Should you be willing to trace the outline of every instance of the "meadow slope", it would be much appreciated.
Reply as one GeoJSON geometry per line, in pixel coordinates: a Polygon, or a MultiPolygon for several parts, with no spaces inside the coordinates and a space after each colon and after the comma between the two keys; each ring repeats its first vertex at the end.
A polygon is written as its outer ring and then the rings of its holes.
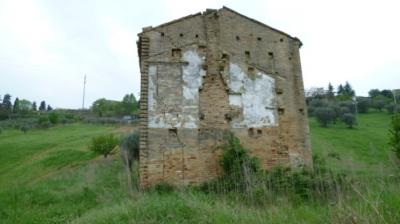
{"type": "MultiPolygon", "coordinates": [[[[136,190],[132,195],[128,195],[126,177],[118,154],[106,159],[94,155],[86,149],[91,137],[111,132],[119,133],[130,129],[111,126],[80,124],[59,126],[46,130],[32,130],[25,134],[16,130],[5,130],[0,135],[0,223],[400,223],[400,199],[399,170],[387,145],[390,116],[385,113],[375,112],[358,116],[359,126],[354,129],[348,129],[342,124],[336,124],[329,128],[322,128],[311,118],[310,124],[313,153],[326,159],[328,166],[335,172],[345,172],[352,180],[352,194],[339,196],[337,200],[325,203],[319,203],[307,201],[294,203],[281,196],[273,203],[258,205],[245,203],[234,195],[207,194],[194,188],[186,188],[170,192],[153,190],[143,192],[136,190]]],[[[137,169],[134,169],[133,180],[137,182],[137,169]]]]}

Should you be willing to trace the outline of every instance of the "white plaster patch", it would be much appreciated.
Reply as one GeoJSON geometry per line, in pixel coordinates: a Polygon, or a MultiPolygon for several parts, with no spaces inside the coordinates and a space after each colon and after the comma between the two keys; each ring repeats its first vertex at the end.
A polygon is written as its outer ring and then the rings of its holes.
{"type": "Polygon", "coordinates": [[[150,128],[179,128],[181,127],[194,129],[198,127],[199,119],[198,120],[199,106],[199,89],[201,85],[202,78],[205,74],[205,71],[201,67],[204,61],[198,54],[196,51],[190,50],[183,53],[182,60],[187,62],[188,64],[182,66],[182,79],[183,83],[182,88],[182,96],[176,96],[178,97],[182,97],[182,113],[178,114],[172,114],[161,110],[166,107],[165,102],[161,102],[162,98],[158,98],[156,95],[157,87],[157,66],[149,66],[149,79],[148,94],[149,114],[148,123],[150,128]]]}
{"type": "MultiPolygon", "coordinates": [[[[245,73],[242,70],[238,65],[231,63],[229,73],[229,86],[230,90],[241,95],[241,99],[243,111],[243,119],[239,118],[232,121],[232,126],[236,128],[245,127],[256,127],[256,128],[276,125],[277,121],[275,107],[275,96],[274,89],[275,83],[273,78],[261,72],[257,72],[252,79],[245,73]]],[[[229,99],[231,105],[239,105],[238,100],[230,97],[229,99]]]]}
{"type": "Polygon", "coordinates": [[[243,107],[242,100],[242,96],[240,95],[236,95],[230,94],[229,97],[229,103],[232,107],[233,106],[241,108],[243,107]]]}
{"type": "Polygon", "coordinates": [[[198,100],[198,90],[201,85],[201,65],[203,61],[198,54],[194,51],[187,51],[183,54],[182,58],[183,60],[188,62],[188,65],[184,65],[183,67],[183,71],[182,78],[184,83],[183,90],[183,97],[188,100],[198,100]]]}

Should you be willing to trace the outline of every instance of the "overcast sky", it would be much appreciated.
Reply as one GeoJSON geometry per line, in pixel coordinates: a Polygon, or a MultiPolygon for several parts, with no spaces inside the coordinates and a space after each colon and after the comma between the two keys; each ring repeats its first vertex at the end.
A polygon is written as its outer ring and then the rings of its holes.
{"type": "Polygon", "coordinates": [[[80,108],[82,103],[83,75],[87,74],[86,108],[95,100],[102,97],[119,100],[126,93],[138,94],[140,90],[139,70],[136,46],[137,35],[143,26],[156,25],[210,8],[220,8],[224,5],[246,15],[299,38],[304,44],[301,50],[301,56],[305,88],[325,86],[330,82],[335,86],[348,80],[352,84],[358,95],[366,95],[371,88],[388,89],[400,88],[400,1],[396,0],[325,0],[263,0],[257,1],[229,0],[147,0],[143,1],[123,0],[96,1],[74,0],[0,0],[0,96],[9,93],[13,96],[39,102],[43,100],[58,108],[80,108]]]}

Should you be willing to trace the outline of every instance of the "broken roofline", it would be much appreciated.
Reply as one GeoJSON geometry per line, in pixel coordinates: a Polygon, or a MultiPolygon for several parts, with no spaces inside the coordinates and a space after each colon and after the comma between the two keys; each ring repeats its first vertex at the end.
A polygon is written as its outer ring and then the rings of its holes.
{"type": "Polygon", "coordinates": [[[201,13],[201,12],[176,19],[166,23],[164,23],[155,27],[150,26],[146,27],[143,28],[141,33],[138,34],[138,36],[149,31],[155,30],[159,28],[163,27],[179,22],[183,20],[201,15],[203,15],[207,14],[211,12],[218,12],[224,9],[236,14],[253,22],[268,28],[285,36],[291,39],[299,42],[299,46],[302,47],[302,43],[300,39],[296,37],[292,37],[292,36],[280,30],[274,28],[265,24],[254,19],[239,13],[225,6],[222,6],[224,7],[218,10],[207,9],[205,12],[201,13]]]}

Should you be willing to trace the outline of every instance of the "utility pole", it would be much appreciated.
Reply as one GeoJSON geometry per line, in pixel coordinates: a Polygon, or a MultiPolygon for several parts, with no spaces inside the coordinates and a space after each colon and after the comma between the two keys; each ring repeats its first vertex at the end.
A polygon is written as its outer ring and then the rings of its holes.
{"type": "Polygon", "coordinates": [[[84,76],[83,92],[82,106],[82,110],[85,109],[85,95],[86,81],[86,73],[84,76]]]}

